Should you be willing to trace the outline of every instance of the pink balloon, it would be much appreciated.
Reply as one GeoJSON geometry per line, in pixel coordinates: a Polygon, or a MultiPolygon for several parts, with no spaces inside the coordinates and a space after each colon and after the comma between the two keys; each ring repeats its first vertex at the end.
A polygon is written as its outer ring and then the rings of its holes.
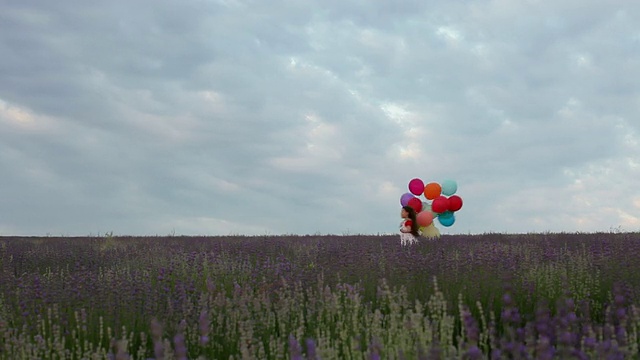
{"type": "Polygon", "coordinates": [[[424,192],[424,188],[425,186],[422,180],[421,180],[417,178],[413,178],[409,183],[408,188],[409,186],[409,191],[414,195],[420,195],[424,192]]]}
{"type": "Polygon", "coordinates": [[[429,226],[433,221],[433,215],[431,211],[425,210],[427,211],[423,211],[418,214],[416,219],[419,226],[424,227],[429,226]]]}

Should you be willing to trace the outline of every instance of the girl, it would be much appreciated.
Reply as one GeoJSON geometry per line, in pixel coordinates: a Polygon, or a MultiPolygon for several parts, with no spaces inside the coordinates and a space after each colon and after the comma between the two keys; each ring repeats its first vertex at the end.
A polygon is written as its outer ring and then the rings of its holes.
{"type": "Polygon", "coordinates": [[[401,210],[401,217],[404,219],[400,225],[400,233],[401,245],[406,245],[416,243],[418,242],[419,232],[419,226],[416,219],[416,212],[412,207],[408,206],[403,206],[401,210]]]}

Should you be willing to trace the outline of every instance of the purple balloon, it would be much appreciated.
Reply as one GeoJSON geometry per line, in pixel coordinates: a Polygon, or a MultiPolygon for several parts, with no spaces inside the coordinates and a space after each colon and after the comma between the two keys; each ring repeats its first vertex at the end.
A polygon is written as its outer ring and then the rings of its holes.
{"type": "Polygon", "coordinates": [[[414,196],[410,193],[407,193],[403,194],[400,201],[402,206],[407,206],[409,202],[414,196]]]}

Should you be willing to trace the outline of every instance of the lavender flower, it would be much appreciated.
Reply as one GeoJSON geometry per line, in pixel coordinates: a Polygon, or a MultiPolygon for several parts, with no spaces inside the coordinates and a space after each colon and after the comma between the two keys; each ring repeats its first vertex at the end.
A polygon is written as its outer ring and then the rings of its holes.
{"type": "Polygon", "coordinates": [[[302,350],[300,345],[295,337],[291,334],[289,336],[289,351],[290,359],[293,360],[303,360],[302,350]]]}

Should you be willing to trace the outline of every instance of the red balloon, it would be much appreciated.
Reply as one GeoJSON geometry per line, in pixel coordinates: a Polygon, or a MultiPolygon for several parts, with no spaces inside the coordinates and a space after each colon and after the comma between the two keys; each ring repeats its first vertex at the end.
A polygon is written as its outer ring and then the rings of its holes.
{"type": "Polygon", "coordinates": [[[432,211],[438,213],[442,213],[448,210],[449,206],[449,200],[447,197],[443,196],[439,196],[433,200],[431,207],[432,207],[432,211]]]}
{"type": "Polygon", "coordinates": [[[422,203],[420,199],[416,198],[409,199],[408,206],[412,207],[418,214],[422,209],[422,203]]]}
{"type": "Polygon", "coordinates": [[[460,210],[463,204],[462,198],[456,195],[452,196],[448,198],[449,203],[448,206],[448,210],[454,212],[460,210]]]}

